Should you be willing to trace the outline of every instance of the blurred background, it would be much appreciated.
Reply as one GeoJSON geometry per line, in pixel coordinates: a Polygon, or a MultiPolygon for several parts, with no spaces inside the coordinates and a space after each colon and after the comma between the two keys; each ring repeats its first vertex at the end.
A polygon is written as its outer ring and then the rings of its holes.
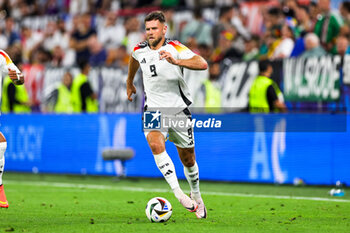
{"type": "MultiPolygon", "coordinates": [[[[350,1],[324,0],[313,1],[303,0],[240,1],[236,0],[127,0],[1,0],[0,5],[0,48],[6,51],[25,76],[25,86],[15,86],[3,79],[1,129],[8,141],[8,148],[6,152],[6,170],[39,173],[57,173],[105,175],[120,174],[121,161],[104,161],[101,155],[104,148],[133,148],[136,157],[126,163],[127,176],[160,177],[142,132],[141,115],[143,103],[142,76],[139,72],[135,79],[138,93],[131,104],[127,99],[125,85],[129,58],[134,46],[145,39],[143,19],[152,10],[161,10],[166,14],[168,30],[166,37],[178,40],[208,61],[209,69],[205,71],[185,71],[185,77],[193,98],[193,112],[202,116],[227,117],[226,122],[244,126],[221,132],[200,132],[196,134],[196,149],[202,179],[249,182],[290,183],[300,180],[309,184],[334,184],[337,180],[350,183],[350,135],[347,123],[350,100],[350,51],[349,47],[350,31],[350,1]],[[258,72],[258,60],[269,59],[273,68],[271,77],[277,94],[284,107],[276,110],[270,109],[263,114],[249,114],[249,92],[258,72]]],[[[178,171],[182,171],[180,161],[176,157],[176,148],[169,144],[169,152],[173,158],[178,171]]]]}

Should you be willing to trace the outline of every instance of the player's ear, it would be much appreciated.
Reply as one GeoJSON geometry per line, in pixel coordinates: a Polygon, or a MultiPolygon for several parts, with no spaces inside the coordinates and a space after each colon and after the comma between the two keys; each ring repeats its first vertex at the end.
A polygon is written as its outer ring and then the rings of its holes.
{"type": "Polygon", "coordinates": [[[163,29],[163,33],[165,34],[167,30],[167,25],[164,24],[163,29]]]}

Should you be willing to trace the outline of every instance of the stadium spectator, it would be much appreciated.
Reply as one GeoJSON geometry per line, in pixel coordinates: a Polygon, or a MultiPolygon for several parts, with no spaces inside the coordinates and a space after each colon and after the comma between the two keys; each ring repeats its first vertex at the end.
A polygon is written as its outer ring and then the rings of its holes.
{"type": "Polygon", "coordinates": [[[71,91],[72,96],[73,108],[74,112],[79,113],[83,112],[90,113],[98,112],[98,107],[97,96],[93,91],[90,83],[88,79],[88,75],[90,70],[90,66],[87,60],[80,60],[78,64],[80,69],[80,74],[76,75],[74,79],[72,85],[71,91]]]}
{"type": "Polygon", "coordinates": [[[294,48],[291,54],[291,57],[296,57],[301,55],[305,50],[305,45],[304,37],[307,33],[312,32],[313,32],[314,23],[311,19],[309,7],[302,5],[297,8],[296,13],[296,18],[298,23],[294,31],[295,39],[295,43],[294,48]]]}
{"type": "Polygon", "coordinates": [[[90,8],[91,1],[83,0],[70,0],[69,5],[69,13],[72,15],[79,15],[89,13],[91,9],[90,8]]]}
{"type": "Polygon", "coordinates": [[[16,85],[14,84],[9,76],[5,76],[3,83],[1,111],[3,113],[30,113],[31,111],[30,105],[31,106],[28,94],[26,89],[24,85],[16,85]]]}
{"type": "Polygon", "coordinates": [[[138,18],[135,16],[130,16],[125,19],[124,27],[125,27],[126,32],[122,42],[122,46],[123,45],[127,48],[127,52],[130,54],[133,50],[134,45],[144,40],[144,35],[140,30],[140,24],[138,18]]]}
{"type": "Polygon", "coordinates": [[[216,48],[219,44],[220,36],[223,31],[226,31],[232,28],[231,20],[233,16],[234,11],[232,6],[224,6],[220,8],[220,9],[218,22],[212,27],[212,33],[211,31],[213,42],[213,47],[216,48]]]}
{"type": "Polygon", "coordinates": [[[312,32],[313,30],[313,26],[314,26],[310,16],[309,8],[306,6],[299,6],[296,11],[296,17],[298,24],[296,28],[296,32],[295,36],[298,37],[302,36],[309,32],[312,32]]]}
{"type": "MultiPolygon", "coordinates": [[[[51,53],[51,60],[50,65],[54,67],[59,67],[66,66],[63,63],[65,55],[65,54],[61,47],[59,46],[55,46],[57,47],[54,47],[51,53]]],[[[73,62],[74,64],[74,61],[73,62]]]]}
{"type": "Polygon", "coordinates": [[[128,63],[129,63],[129,59],[130,57],[128,52],[127,54],[127,50],[125,46],[122,45],[116,49],[113,49],[109,51],[108,56],[106,60],[106,65],[109,66],[115,66],[123,69],[127,69],[128,63]]]}
{"type": "Polygon", "coordinates": [[[62,79],[62,83],[51,93],[50,97],[48,97],[46,105],[48,108],[47,110],[51,112],[52,111],[56,113],[73,113],[73,103],[72,98],[71,89],[73,78],[71,73],[69,72],[65,72],[62,79]]]}
{"type": "Polygon", "coordinates": [[[319,37],[321,42],[321,45],[329,52],[334,52],[335,46],[335,41],[340,32],[340,28],[342,27],[343,23],[343,21],[341,17],[338,13],[331,11],[330,6],[330,0],[319,0],[318,2],[318,6],[320,10],[322,15],[319,18],[315,26],[314,31],[319,37]]]}
{"type": "Polygon", "coordinates": [[[350,3],[349,1],[345,1],[340,4],[339,11],[343,19],[345,25],[350,26],[350,3]]]}
{"type": "Polygon", "coordinates": [[[265,18],[265,23],[266,29],[269,33],[269,35],[276,39],[280,38],[282,33],[282,27],[283,21],[284,19],[280,9],[276,7],[275,7],[268,9],[266,20],[265,18]]]}
{"type": "Polygon", "coordinates": [[[23,58],[23,62],[29,62],[31,57],[32,57],[32,52],[36,50],[40,47],[43,40],[43,36],[42,33],[35,31],[34,31],[28,27],[23,27],[22,30],[22,40],[23,58]]]}
{"type": "Polygon", "coordinates": [[[276,48],[280,43],[281,41],[281,37],[282,19],[284,19],[280,9],[276,7],[273,7],[269,9],[268,8],[267,12],[263,11],[265,32],[264,33],[262,37],[260,49],[259,48],[260,57],[264,59],[271,58],[273,55],[276,48]]]}
{"type": "Polygon", "coordinates": [[[298,4],[296,0],[286,0],[282,2],[282,10],[283,14],[287,17],[290,17],[295,18],[297,13],[296,13],[298,8],[298,4]]]}
{"type": "Polygon", "coordinates": [[[204,106],[204,112],[209,113],[219,113],[222,111],[221,106],[222,108],[221,93],[221,87],[219,81],[218,81],[220,73],[220,63],[218,62],[211,62],[213,63],[209,63],[209,77],[203,82],[201,88],[200,86],[200,91],[196,97],[195,98],[196,105],[201,107],[202,109],[204,106]]]}
{"type": "Polygon", "coordinates": [[[2,50],[7,48],[9,43],[7,38],[3,31],[0,31],[0,49],[2,49],[2,50]]]}
{"type": "Polygon", "coordinates": [[[163,12],[166,18],[167,32],[166,37],[170,39],[179,39],[179,23],[175,21],[174,17],[175,11],[176,10],[172,7],[167,7],[163,9],[163,12]]]}
{"type": "Polygon", "coordinates": [[[45,30],[43,34],[43,41],[41,42],[44,49],[45,49],[48,51],[52,51],[54,47],[59,46],[64,43],[61,36],[57,37],[58,34],[55,34],[57,30],[57,26],[55,22],[53,21],[51,21],[47,23],[45,30]]]}
{"type": "Polygon", "coordinates": [[[311,32],[307,34],[306,35],[304,41],[306,50],[301,54],[301,57],[307,58],[310,57],[317,57],[322,56],[327,54],[325,50],[320,45],[320,41],[316,34],[315,34],[311,32]]]}
{"type": "Polygon", "coordinates": [[[243,61],[247,61],[256,60],[259,58],[259,39],[257,36],[253,36],[249,39],[245,40],[244,52],[243,57],[242,56],[243,61]]]}
{"type": "Polygon", "coordinates": [[[260,60],[259,63],[259,74],[253,82],[249,94],[249,109],[251,113],[258,113],[281,112],[286,112],[286,107],[284,103],[283,95],[278,86],[274,81],[270,78],[273,72],[272,66],[268,60],[260,60]]]}
{"type": "Polygon", "coordinates": [[[233,16],[231,20],[231,24],[235,27],[239,35],[243,37],[244,40],[250,39],[251,35],[251,34],[245,24],[247,20],[246,17],[247,17],[246,13],[245,15],[240,11],[240,7],[239,4],[234,4],[233,7],[233,16]]]}
{"type": "Polygon", "coordinates": [[[50,20],[47,25],[44,33],[44,37],[42,43],[43,48],[51,54],[51,65],[56,67],[67,66],[72,66],[75,62],[75,51],[69,47],[70,37],[69,33],[65,30],[65,22],[61,19],[59,19],[55,22],[50,20]]]}
{"type": "Polygon", "coordinates": [[[76,52],[76,62],[78,65],[80,61],[85,60],[89,60],[90,56],[90,52],[88,46],[88,41],[91,37],[96,36],[96,32],[94,28],[91,25],[91,16],[88,14],[83,14],[85,15],[80,15],[78,19],[77,20],[77,27],[73,33],[70,39],[70,47],[74,49],[76,52]]]}
{"type": "Polygon", "coordinates": [[[337,36],[336,43],[336,54],[340,54],[338,55],[344,56],[346,54],[350,54],[349,40],[348,39],[346,36],[339,36],[338,38],[337,36]]]}
{"type": "Polygon", "coordinates": [[[211,32],[212,29],[210,24],[205,21],[202,15],[202,9],[200,8],[196,8],[193,13],[194,17],[191,21],[186,24],[182,31],[181,36],[181,40],[183,43],[187,43],[190,38],[195,39],[195,43],[197,44],[201,44],[212,45],[212,41],[211,32]]]}
{"type": "Polygon", "coordinates": [[[63,2],[64,1],[51,0],[47,0],[45,3],[44,7],[45,11],[45,14],[48,15],[56,15],[60,13],[62,5],[61,7],[60,5],[58,4],[63,2]]]}
{"type": "Polygon", "coordinates": [[[116,23],[118,18],[116,13],[111,11],[107,13],[104,22],[103,26],[98,27],[97,31],[97,35],[98,39],[107,50],[119,47],[122,43],[122,39],[124,38],[126,32],[124,27],[122,24],[116,23]]]}
{"type": "Polygon", "coordinates": [[[348,1],[344,2],[343,2],[340,4],[339,11],[343,19],[344,23],[344,24],[341,28],[340,34],[342,35],[346,35],[350,34],[350,2],[348,1]]]}
{"type": "Polygon", "coordinates": [[[44,34],[44,38],[42,43],[44,48],[48,51],[52,51],[55,47],[59,46],[60,47],[65,51],[69,50],[69,35],[66,31],[65,29],[65,25],[64,20],[60,19],[55,22],[53,21],[49,21],[46,27],[44,34]]]}
{"type": "Polygon", "coordinates": [[[5,27],[3,32],[6,37],[7,37],[8,45],[8,46],[12,46],[16,43],[20,43],[21,41],[20,35],[16,31],[14,28],[14,22],[13,18],[9,17],[5,20],[5,27]]]}
{"type": "Polygon", "coordinates": [[[284,24],[282,28],[282,36],[278,44],[275,48],[271,57],[273,59],[281,59],[290,57],[294,47],[294,35],[292,26],[287,25],[289,24],[284,24]]]}
{"type": "Polygon", "coordinates": [[[199,55],[201,55],[206,61],[210,61],[212,53],[212,47],[206,44],[198,44],[198,49],[199,55]]]}
{"type": "Polygon", "coordinates": [[[94,36],[94,37],[89,38],[88,43],[89,50],[91,55],[90,54],[89,62],[91,66],[101,66],[105,64],[108,54],[108,52],[107,51],[97,39],[98,38],[94,36]]]}
{"type": "Polygon", "coordinates": [[[222,31],[220,34],[219,42],[218,46],[214,49],[213,54],[211,60],[214,62],[219,62],[227,58],[234,60],[239,60],[241,59],[243,54],[235,48],[231,47],[234,39],[236,35],[236,31],[232,26],[230,31],[222,31]]]}
{"type": "Polygon", "coordinates": [[[308,7],[309,11],[310,18],[313,24],[313,27],[312,28],[314,29],[316,22],[317,24],[318,19],[321,14],[321,10],[319,8],[316,0],[312,0],[309,5],[308,7]]]}

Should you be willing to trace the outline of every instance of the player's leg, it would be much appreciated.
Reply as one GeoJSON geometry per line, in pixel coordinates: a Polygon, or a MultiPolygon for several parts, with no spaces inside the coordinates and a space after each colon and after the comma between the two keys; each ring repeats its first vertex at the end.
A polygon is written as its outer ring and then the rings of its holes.
{"type": "Polygon", "coordinates": [[[8,208],[8,203],[5,194],[4,190],[4,186],[2,182],[2,177],[4,170],[4,165],[5,161],[4,154],[6,150],[7,146],[7,143],[5,138],[1,132],[0,133],[0,208],[8,208]]]}
{"type": "Polygon", "coordinates": [[[174,165],[171,159],[167,153],[165,149],[165,137],[163,133],[159,131],[153,131],[145,133],[149,145],[151,149],[154,156],[155,161],[159,169],[170,186],[174,193],[176,197],[180,202],[182,204],[190,211],[194,211],[197,209],[197,205],[189,198],[184,194],[179,185],[178,180],[176,174],[174,165]],[[185,198],[187,201],[183,201],[185,198]]]}
{"type": "Polygon", "coordinates": [[[184,166],[184,173],[187,180],[190,186],[191,190],[191,198],[193,198],[196,202],[198,204],[198,208],[196,212],[196,216],[199,218],[206,218],[207,216],[207,212],[203,200],[201,196],[199,185],[199,171],[198,166],[196,162],[195,156],[195,152],[194,147],[190,148],[182,148],[178,146],[177,145],[177,149],[181,160],[184,166]]]}
{"type": "MultiPolygon", "coordinates": [[[[181,160],[184,166],[184,172],[190,186],[191,190],[191,198],[197,203],[198,207],[196,214],[198,218],[206,218],[207,215],[205,206],[200,193],[199,184],[199,173],[198,166],[196,162],[194,146],[195,144],[194,138],[193,129],[192,125],[187,125],[184,127],[180,127],[172,128],[169,132],[169,139],[174,142],[176,146],[181,160]]],[[[192,119],[190,111],[186,109],[181,113],[177,114],[175,119],[185,122],[192,119]]]]}

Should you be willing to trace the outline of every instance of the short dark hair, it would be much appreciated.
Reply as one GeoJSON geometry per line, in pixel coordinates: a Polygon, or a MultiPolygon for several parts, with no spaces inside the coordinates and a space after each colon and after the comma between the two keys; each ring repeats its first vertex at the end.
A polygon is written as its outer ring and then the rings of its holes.
{"type": "Polygon", "coordinates": [[[271,66],[270,61],[266,59],[262,59],[264,60],[260,60],[258,65],[259,67],[259,73],[263,73],[263,72],[267,71],[268,67],[271,66]]]}
{"type": "Polygon", "coordinates": [[[162,23],[165,23],[166,22],[165,17],[162,11],[154,11],[150,13],[145,17],[144,21],[145,23],[149,21],[156,20],[157,20],[162,23]]]}
{"type": "Polygon", "coordinates": [[[272,16],[280,16],[281,12],[279,8],[275,7],[272,7],[274,8],[270,8],[268,11],[268,14],[272,16]]]}
{"type": "Polygon", "coordinates": [[[222,6],[221,8],[220,6],[219,13],[219,18],[220,18],[225,15],[225,14],[233,9],[233,6],[222,6]]]}
{"type": "Polygon", "coordinates": [[[350,2],[343,2],[342,5],[342,6],[349,14],[350,10],[350,2]]]}
{"type": "Polygon", "coordinates": [[[80,70],[83,71],[81,70],[85,69],[86,66],[90,65],[88,60],[85,58],[80,58],[79,60],[78,58],[77,64],[80,70]]]}

